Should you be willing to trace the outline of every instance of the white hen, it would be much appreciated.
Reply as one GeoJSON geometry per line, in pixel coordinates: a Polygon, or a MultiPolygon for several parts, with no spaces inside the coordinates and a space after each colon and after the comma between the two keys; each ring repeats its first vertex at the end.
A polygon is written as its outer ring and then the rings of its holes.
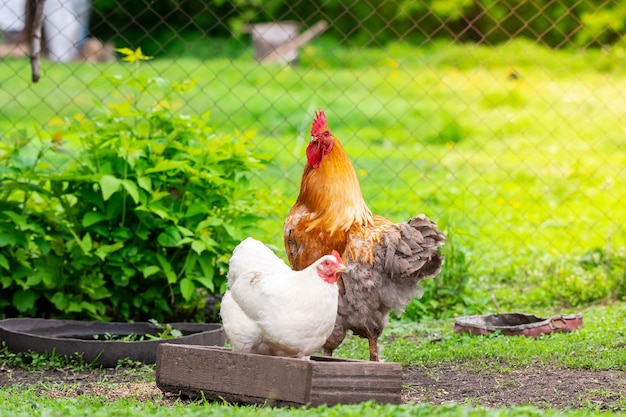
{"type": "Polygon", "coordinates": [[[293,271],[264,244],[252,238],[247,238],[236,247],[229,262],[228,288],[222,300],[220,312],[225,332],[233,347],[233,351],[259,354],[305,358],[320,349],[333,330],[336,318],[338,299],[338,290],[336,282],[340,272],[344,271],[345,267],[336,251],[331,255],[324,256],[302,271],[293,271]]]}

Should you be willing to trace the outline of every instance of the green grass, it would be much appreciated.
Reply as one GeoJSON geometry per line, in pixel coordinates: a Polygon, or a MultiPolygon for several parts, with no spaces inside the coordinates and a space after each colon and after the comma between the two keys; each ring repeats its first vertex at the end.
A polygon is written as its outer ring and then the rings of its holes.
{"type": "MultiPolygon", "coordinates": [[[[584,326],[576,332],[550,335],[536,339],[495,335],[476,337],[453,334],[451,320],[440,321],[426,320],[421,323],[393,322],[381,338],[385,360],[427,368],[444,364],[452,364],[484,373],[506,373],[516,368],[529,366],[600,370],[624,370],[626,364],[624,318],[626,314],[626,304],[618,303],[613,305],[592,307],[584,311],[584,326]]],[[[541,410],[526,406],[488,410],[472,404],[431,406],[427,404],[412,404],[401,406],[366,404],[306,409],[288,409],[265,407],[238,406],[230,404],[202,402],[164,404],[157,398],[141,402],[131,397],[118,400],[107,399],[106,395],[72,395],[80,388],[80,382],[52,383],[43,378],[39,383],[27,386],[5,386],[0,389],[0,416],[122,415],[185,416],[207,415],[248,416],[282,415],[367,416],[390,415],[425,416],[533,416],[586,416],[597,415],[593,404],[582,410],[541,410]]],[[[94,367],[79,360],[42,355],[12,354],[0,348],[0,364],[20,365],[37,373],[47,369],[86,370],[94,367]]],[[[130,380],[154,382],[154,366],[141,366],[127,361],[121,363],[117,372],[122,372],[130,380]]],[[[348,342],[339,348],[339,356],[363,359],[368,347],[361,339],[349,338],[348,342]]],[[[107,381],[104,377],[101,383],[106,393],[107,381]]]]}
{"type": "MultiPolygon", "coordinates": [[[[626,303],[614,303],[609,305],[592,306],[580,311],[583,315],[583,326],[575,332],[567,333],[556,333],[538,338],[510,337],[496,333],[479,337],[452,333],[454,319],[439,320],[425,319],[418,323],[406,320],[394,321],[385,330],[380,340],[384,360],[401,363],[406,366],[411,365],[434,367],[444,364],[455,364],[485,372],[504,372],[515,367],[542,366],[550,366],[563,369],[616,370],[626,369],[626,350],[622,348],[626,343],[626,303]]],[[[348,343],[342,344],[336,354],[341,357],[367,360],[368,350],[366,340],[349,336],[348,343]]],[[[561,314],[555,311],[541,310],[537,313],[545,317],[561,314]]]]}
{"type": "MultiPolygon", "coordinates": [[[[121,400],[109,403],[99,397],[83,397],[70,401],[60,401],[48,398],[31,389],[10,389],[0,392],[0,415],[16,417],[63,416],[129,416],[133,415],[166,417],[167,416],[233,416],[252,415],[260,417],[269,416],[275,417],[290,416],[309,416],[313,415],[338,417],[343,416],[358,416],[369,417],[386,416],[429,417],[434,415],[466,417],[543,416],[590,416],[598,414],[587,411],[570,411],[542,410],[527,406],[510,409],[487,409],[453,404],[434,407],[426,404],[418,404],[407,406],[383,406],[370,403],[364,403],[356,405],[340,405],[332,407],[319,407],[314,409],[298,408],[288,408],[280,409],[268,407],[264,408],[234,406],[223,404],[198,404],[163,407],[153,403],[141,403],[131,400],[121,400]]],[[[614,414],[608,413],[603,415],[610,416],[614,414]]]]}
{"type": "MultiPolygon", "coordinates": [[[[609,306],[596,306],[583,310],[583,327],[572,333],[557,333],[535,339],[522,337],[509,337],[498,334],[479,337],[451,333],[449,328],[440,331],[441,341],[431,342],[432,336],[420,335],[412,324],[407,323],[404,328],[389,329],[388,334],[393,336],[394,342],[383,351],[389,360],[409,364],[430,367],[445,363],[454,364],[463,364],[484,371],[501,371],[516,367],[539,366],[551,366],[559,368],[599,370],[626,369],[626,352],[623,348],[626,338],[625,321],[626,305],[619,303],[609,306]]],[[[431,323],[430,332],[438,327],[431,323]]],[[[450,322],[446,321],[445,326],[450,327],[450,322]]]]}

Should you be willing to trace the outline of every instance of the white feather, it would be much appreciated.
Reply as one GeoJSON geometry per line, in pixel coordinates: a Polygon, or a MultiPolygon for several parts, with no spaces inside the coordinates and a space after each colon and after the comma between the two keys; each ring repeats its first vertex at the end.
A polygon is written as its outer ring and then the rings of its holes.
{"type": "Polygon", "coordinates": [[[317,266],[326,260],[336,260],[332,255],[324,256],[303,271],[293,271],[264,244],[252,238],[247,238],[236,247],[229,262],[228,289],[223,298],[220,312],[226,334],[232,344],[234,351],[305,358],[319,350],[333,330],[336,318],[338,295],[337,284],[324,281],[317,273],[317,266]]]}

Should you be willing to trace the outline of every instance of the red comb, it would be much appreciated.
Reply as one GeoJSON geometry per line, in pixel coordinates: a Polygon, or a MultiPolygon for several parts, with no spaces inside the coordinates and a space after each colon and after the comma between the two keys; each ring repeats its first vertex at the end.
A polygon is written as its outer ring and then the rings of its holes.
{"type": "Polygon", "coordinates": [[[341,258],[339,254],[335,249],[334,251],[333,249],[332,254],[336,259],[339,263],[343,263],[341,258]]]}
{"type": "Polygon", "coordinates": [[[312,136],[316,136],[320,134],[322,128],[327,126],[327,122],[326,117],[322,109],[320,109],[319,112],[316,112],[316,116],[314,120],[312,125],[311,134],[312,136]]]}

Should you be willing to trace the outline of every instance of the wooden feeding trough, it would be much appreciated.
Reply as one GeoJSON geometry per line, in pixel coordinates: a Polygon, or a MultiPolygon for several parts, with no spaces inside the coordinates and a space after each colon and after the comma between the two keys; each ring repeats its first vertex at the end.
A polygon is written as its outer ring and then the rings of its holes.
{"type": "Polygon", "coordinates": [[[372,400],[380,403],[401,404],[402,375],[400,364],[362,361],[313,356],[308,360],[231,352],[229,348],[205,346],[162,344],[157,351],[156,384],[164,392],[180,394],[195,398],[202,396],[210,400],[223,400],[236,403],[267,404],[281,406],[328,405],[356,403],[372,400]]]}

